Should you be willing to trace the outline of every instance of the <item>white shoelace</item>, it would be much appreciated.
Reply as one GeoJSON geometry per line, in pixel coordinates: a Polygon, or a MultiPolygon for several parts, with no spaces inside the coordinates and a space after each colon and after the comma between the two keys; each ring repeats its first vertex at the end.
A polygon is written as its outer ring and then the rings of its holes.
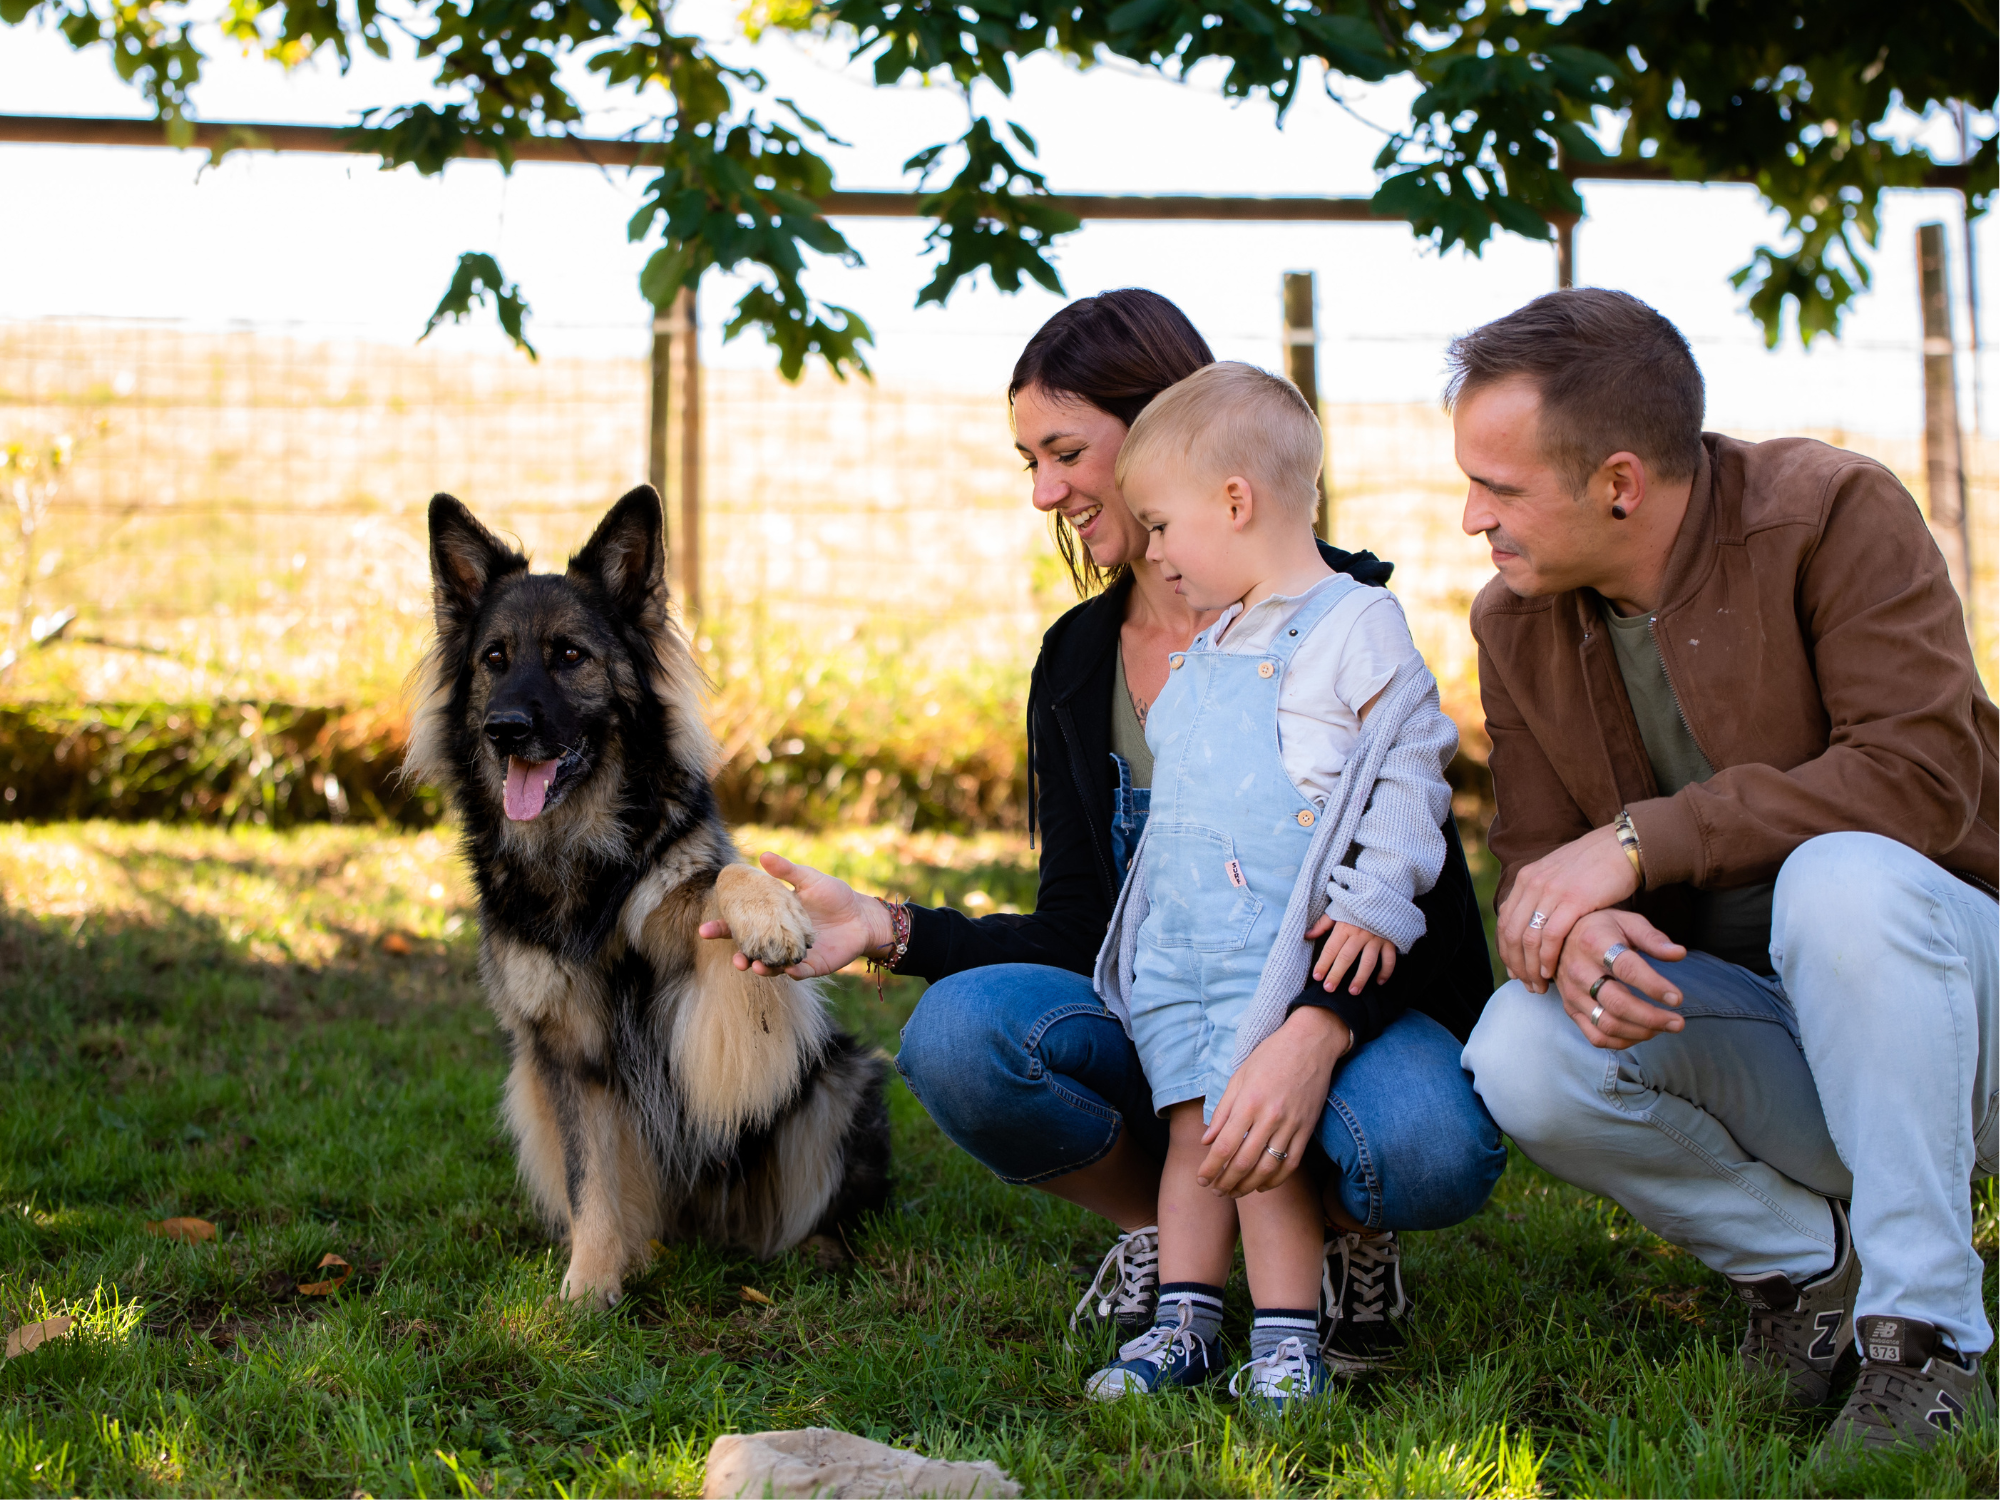
{"type": "Polygon", "coordinates": [[[1095,1299],[1097,1318],[1135,1319],[1147,1314],[1148,1290],[1157,1285],[1159,1253],[1157,1226],[1147,1226],[1121,1234],[1104,1258],[1090,1284],[1076,1306],[1068,1325],[1072,1331],[1095,1299]]]}
{"type": "Polygon", "coordinates": [[[1349,1232],[1327,1243],[1323,1263],[1321,1297],[1323,1314],[1335,1325],[1350,1315],[1354,1322],[1387,1322],[1387,1275],[1397,1262],[1397,1246],[1393,1235],[1369,1237],[1349,1232]],[[1342,1282],[1353,1281],[1357,1291],[1351,1313],[1342,1304],[1342,1282]],[[1337,1279],[1334,1267],[1337,1257],[1343,1270],[1337,1279]]]}
{"type": "Polygon", "coordinates": [[[1193,1306],[1184,1300],[1177,1307],[1177,1322],[1172,1325],[1155,1325],[1118,1348],[1119,1361],[1147,1361],[1164,1369],[1176,1351],[1191,1360],[1199,1341],[1192,1327],[1193,1306]]]}
{"type": "MultiPolygon", "coordinates": [[[[1383,1322],[1387,1321],[1385,1274],[1394,1263],[1393,1255],[1382,1255],[1377,1246],[1385,1241],[1357,1236],[1349,1237],[1354,1241],[1349,1248],[1348,1278],[1357,1286],[1352,1316],[1355,1322],[1383,1322]]],[[[1392,1248],[1394,1241],[1386,1241],[1392,1248]]]]}
{"type": "Polygon", "coordinates": [[[1230,1395],[1240,1397],[1246,1393],[1238,1388],[1245,1375],[1250,1378],[1250,1395],[1273,1398],[1305,1396],[1310,1393],[1311,1369],[1305,1344],[1301,1338],[1294,1336],[1285,1339],[1266,1355],[1245,1363],[1232,1375],[1228,1388],[1230,1395]]]}

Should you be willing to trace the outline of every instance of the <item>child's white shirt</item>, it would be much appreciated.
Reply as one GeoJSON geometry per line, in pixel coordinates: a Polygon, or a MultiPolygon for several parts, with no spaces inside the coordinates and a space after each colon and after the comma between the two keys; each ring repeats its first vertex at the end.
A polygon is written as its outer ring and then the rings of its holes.
{"type": "MultiPolygon", "coordinates": [[[[1363,728],[1360,713],[1407,660],[1418,654],[1400,603],[1384,588],[1358,587],[1326,613],[1301,642],[1280,685],[1277,713],[1281,761],[1294,786],[1323,808],[1331,797],[1363,728]]],[[[1340,583],[1338,573],[1298,595],[1270,595],[1246,611],[1239,602],[1226,608],[1209,634],[1218,653],[1255,655],[1267,653],[1301,607],[1319,590],[1340,583]]]]}

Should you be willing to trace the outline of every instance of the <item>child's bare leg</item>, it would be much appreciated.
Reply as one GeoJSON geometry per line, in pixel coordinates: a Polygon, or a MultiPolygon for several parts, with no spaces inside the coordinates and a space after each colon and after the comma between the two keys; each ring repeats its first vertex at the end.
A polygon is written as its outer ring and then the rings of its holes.
{"type": "Polygon", "coordinates": [[[1198,1184],[1196,1170],[1208,1151],[1200,1140],[1205,1126],[1201,1099],[1169,1106],[1169,1150],[1159,1189],[1160,1283],[1191,1282],[1221,1286],[1227,1281],[1237,1232],[1237,1202],[1198,1184]]]}
{"type": "Polygon", "coordinates": [[[1239,1372],[1238,1380],[1249,1379],[1248,1394],[1287,1405],[1325,1391],[1327,1379],[1317,1337],[1322,1255],[1322,1222],[1318,1195],[1307,1173],[1295,1172],[1274,1187],[1245,1196],[1237,1203],[1247,1267],[1255,1308],[1251,1330],[1251,1362],[1239,1372]]]}
{"type": "Polygon", "coordinates": [[[1316,1308],[1319,1299],[1323,1248],[1321,1206],[1309,1175],[1297,1170],[1275,1187],[1246,1195],[1236,1203],[1252,1297],[1258,1308],[1316,1308]]]}
{"type": "Polygon", "coordinates": [[[1189,1387],[1217,1373],[1217,1344],[1223,1313],[1222,1288],[1230,1266],[1236,1234],[1236,1203],[1200,1185],[1195,1174],[1206,1151],[1200,1140],[1204,1127],[1201,1102],[1197,1100],[1169,1107],[1170,1145],[1159,1193],[1160,1290],[1155,1322],[1151,1330],[1120,1347],[1119,1359],[1091,1376],[1084,1389],[1093,1399],[1113,1400],[1170,1387],[1189,1387]]]}

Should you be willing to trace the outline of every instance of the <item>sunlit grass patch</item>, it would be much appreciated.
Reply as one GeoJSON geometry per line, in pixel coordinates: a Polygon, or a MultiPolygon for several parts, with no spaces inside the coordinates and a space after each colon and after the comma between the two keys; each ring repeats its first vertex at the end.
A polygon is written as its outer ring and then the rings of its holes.
{"type": "MultiPolygon", "coordinates": [[[[1722,1281],[1609,1206],[1514,1161],[1487,1208],[1456,1230],[1407,1237],[1412,1339],[1391,1373],[1283,1418],[1241,1407],[1214,1388],[1181,1398],[1099,1406],[1080,1389],[1114,1341],[1067,1327],[1071,1306],[1106,1244],[1102,1226],[1050,1197],[1003,1186],[944,1141],[900,1082],[889,1085],[897,1193],[833,1270],[803,1251],[763,1264],[698,1245],[668,1245],[607,1314],[552,1302],[566,1261],[525,1208],[495,1113],[506,1058],[478,992],[469,901],[449,836],[326,826],[283,835],[86,824],[0,829],[0,1318],[9,1330],[62,1313],[76,1328],[0,1366],[0,1494],[697,1494],[707,1447],[720,1432],[826,1424],[951,1458],[993,1458],[1035,1494],[1994,1494],[1996,1437],[1989,1422],[1923,1456],[1816,1463],[1828,1411],[1793,1416],[1734,1362],[1741,1317],[1722,1281]],[[214,1242],[178,1244],[144,1227],[175,1215],[214,1222],[214,1242]],[[329,1252],[354,1268],[332,1296],[301,1295],[329,1252]]],[[[744,848],[772,847],[877,891],[1028,906],[1034,857],[1022,838],[745,829],[744,848]]],[[[833,988],[843,1025],[889,1050],[921,987],[842,977],[833,988]]],[[[1239,1275],[1228,1296],[1225,1338],[1240,1352],[1251,1306],[1239,1275]]],[[[1995,1208],[1990,1187],[1976,1201],[1991,1296],[1995,1208]]]]}

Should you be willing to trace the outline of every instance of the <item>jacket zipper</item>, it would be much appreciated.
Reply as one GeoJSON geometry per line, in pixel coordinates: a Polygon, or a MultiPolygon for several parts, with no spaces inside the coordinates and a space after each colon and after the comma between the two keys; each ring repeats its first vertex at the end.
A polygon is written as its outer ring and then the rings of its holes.
{"type": "Polygon", "coordinates": [[[1670,695],[1676,709],[1677,715],[1691,743],[1695,744],[1703,759],[1709,763],[1712,775],[1716,769],[1705,748],[1701,746],[1686,715],[1658,642],[1658,616],[1649,614],[1648,623],[1649,635],[1661,665],[1662,675],[1668,684],[1670,695]]]}

